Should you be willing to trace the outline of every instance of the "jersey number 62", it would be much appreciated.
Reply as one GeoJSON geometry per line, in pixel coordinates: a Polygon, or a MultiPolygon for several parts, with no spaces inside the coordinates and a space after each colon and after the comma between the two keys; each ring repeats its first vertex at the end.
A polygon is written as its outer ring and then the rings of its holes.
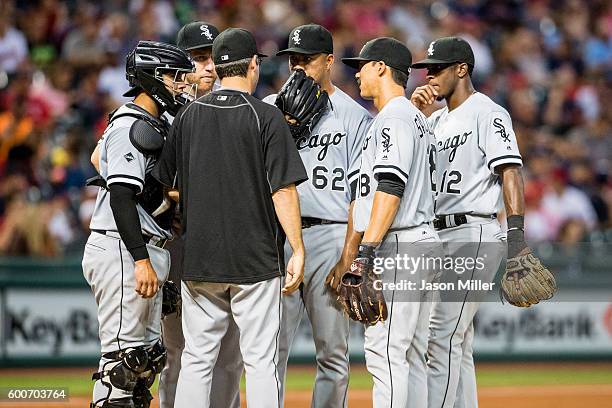
{"type": "Polygon", "coordinates": [[[317,189],[321,190],[326,188],[330,183],[332,191],[345,191],[345,173],[344,169],[339,167],[332,170],[330,175],[329,170],[324,166],[317,166],[313,168],[312,175],[312,180],[313,186],[317,189]]]}

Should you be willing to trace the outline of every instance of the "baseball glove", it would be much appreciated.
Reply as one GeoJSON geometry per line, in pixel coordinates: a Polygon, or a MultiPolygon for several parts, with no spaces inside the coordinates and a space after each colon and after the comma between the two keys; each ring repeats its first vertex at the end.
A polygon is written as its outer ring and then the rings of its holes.
{"type": "Polygon", "coordinates": [[[284,113],[290,128],[292,136],[296,139],[305,136],[318,122],[327,107],[329,98],[327,92],[321,89],[319,85],[311,77],[307,76],[303,70],[295,70],[290,76],[279,92],[275,101],[275,105],[284,113]]]}
{"type": "Polygon", "coordinates": [[[181,308],[181,294],[176,284],[172,281],[168,280],[164,284],[162,288],[162,318],[168,315],[175,313],[180,316],[181,308]]]}
{"type": "Polygon", "coordinates": [[[380,321],[386,320],[388,315],[387,307],[382,290],[375,288],[374,283],[377,279],[374,269],[374,248],[371,247],[365,251],[361,247],[358,256],[352,263],[349,270],[343,274],[338,290],[338,301],[341,305],[348,316],[354,320],[369,325],[373,325],[380,321]]]}
{"type": "Polygon", "coordinates": [[[552,298],[557,289],[555,278],[547,268],[543,266],[539,259],[533,255],[531,249],[527,247],[514,257],[507,260],[506,270],[501,280],[500,290],[504,298],[511,304],[518,307],[528,307],[542,300],[546,300],[552,298]]]}

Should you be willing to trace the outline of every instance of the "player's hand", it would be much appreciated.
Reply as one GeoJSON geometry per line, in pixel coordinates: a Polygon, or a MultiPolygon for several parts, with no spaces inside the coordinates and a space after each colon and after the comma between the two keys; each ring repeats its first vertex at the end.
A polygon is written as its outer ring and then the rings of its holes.
{"type": "Polygon", "coordinates": [[[154,296],[159,289],[159,285],[156,273],[151,263],[149,258],[135,261],[135,266],[136,292],[144,298],[150,298],[154,296]]]}
{"type": "Polygon", "coordinates": [[[298,123],[297,120],[289,115],[285,114],[285,119],[288,124],[292,125],[296,125],[298,123]]]}
{"type": "Polygon", "coordinates": [[[300,285],[303,281],[304,275],[304,254],[302,250],[298,252],[294,252],[289,261],[287,267],[287,271],[286,275],[285,284],[282,290],[282,294],[289,294],[293,292],[298,289],[300,285]]]}
{"type": "Polygon", "coordinates": [[[178,190],[174,189],[172,189],[167,191],[167,196],[173,201],[178,203],[179,201],[179,194],[178,190]]]}
{"type": "Polygon", "coordinates": [[[422,85],[424,86],[417,87],[412,94],[410,99],[413,104],[420,110],[424,109],[435,102],[438,95],[438,93],[435,88],[430,85],[422,85]]]}
{"type": "Polygon", "coordinates": [[[349,270],[349,268],[355,256],[342,256],[340,259],[328,274],[325,280],[325,284],[329,286],[333,291],[337,292],[341,281],[342,275],[349,270]]]}

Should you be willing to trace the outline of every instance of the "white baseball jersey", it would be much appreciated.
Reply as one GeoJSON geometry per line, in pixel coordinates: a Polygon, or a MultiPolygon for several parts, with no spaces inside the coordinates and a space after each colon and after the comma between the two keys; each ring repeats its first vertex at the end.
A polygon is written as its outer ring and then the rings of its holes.
{"type": "MultiPolygon", "coordinates": [[[[330,98],[328,109],[309,135],[296,140],[296,145],[304,165],[308,172],[309,180],[297,186],[300,200],[301,216],[306,217],[313,217],[333,221],[346,222],[348,218],[348,209],[351,197],[350,184],[357,179],[360,162],[361,146],[372,119],[368,111],[361,106],[340,89],[336,87],[330,98]]],[[[272,94],[262,100],[273,105],[277,94],[272,94]]]]}
{"type": "Polygon", "coordinates": [[[433,220],[434,208],[429,160],[433,137],[425,116],[404,96],[394,98],[387,103],[375,118],[362,145],[362,159],[359,175],[359,186],[354,207],[354,227],[356,231],[365,231],[369,223],[374,197],[378,184],[377,175],[383,173],[393,173],[405,183],[405,190],[398,211],[390,229],[397,229],[413,227],[433,220]]]}
{"type": "Polygon", "coordinates": [[[436,142],[435,179],[436,201],[436,215],[444,215],[465,213],[484,214],[492,214],[498,212],[503,207],[501,181],[494,171],[496,166],[512,163],[522,165],[522,160],[508,112],[484,94],[476,92],[469,97],[460,105],[449,113],[448,106],[435,112],[430,116],[429,120],[436,142]]]}
{"type": "MultiPolygon", "coordinates": [[[[100,166],[99,173],[105,179],[108,186],[114,183],[123,183],[136,186],[140,193],[143,189],[145,177],[151,170],[155,163],[153,158],[146,157],[134,147],[129,138],[129,131],[136,118],[128,115],[114,120],[106,129],[98,143],[100,154],[100,166]]],[[[90,224],[90,229],[117,231],[116,223],[110,205],[110,192],[106,189],[100,188],[98,194],[92,218],[90,224]]],[[[150,214],[149,214],[137,203],[137,209],[141,224],[142,232],[148,235],[166,238],[171,238],[170,232],[160,227],[150,214]]],[[[142,115],[147,113],[131,103],[121,106],[114,115],[131,112],[142,115]]]]}

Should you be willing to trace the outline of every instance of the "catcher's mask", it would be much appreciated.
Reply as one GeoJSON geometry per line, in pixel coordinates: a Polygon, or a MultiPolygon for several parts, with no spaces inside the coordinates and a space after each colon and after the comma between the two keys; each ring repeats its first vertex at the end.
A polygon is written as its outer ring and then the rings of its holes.
{"type": "Polygon", "coordinates": [[[175,46],[158,42],[148,41],[140,41],[136,47],[126,58],[126,76],[132,88],[123,96],[134,96],[143,91],[153,98],[161,111],[167,111],[174,116],[182,106],[191,99],[195,98],[197,90],[197,84],[188,84],[184,81],[187,74],[195,71],[195,66],[191,58],[182,50],[175,46]],[[163,74],[171,74],[171,79],[165,78],[163,74]]]}

